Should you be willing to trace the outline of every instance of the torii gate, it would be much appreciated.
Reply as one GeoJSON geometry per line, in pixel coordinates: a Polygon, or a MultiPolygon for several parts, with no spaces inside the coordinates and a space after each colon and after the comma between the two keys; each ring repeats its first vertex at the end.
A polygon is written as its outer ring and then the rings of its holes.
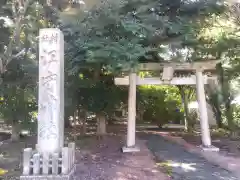
{"type": "Polygon", "coordinates": [[[159,71],[163,70],[162,78],[158,77],[144,78],[137,76],[136,72],[130,72],[129,76],[121,77],[117,77],[114,79],[116,85],[129,85],[128,106],[127,138],[126,146],[122,148],[123,152],[136,152],[141,150],[135,145],[136,123],[136,86],[139,85],[196,85],[197,91],[197,98],[199,106],[200,121],[201,127],[202,144],[201,149],[208,151],[218,151],[219,149],[211,145],[211,140],[208,119],[206,98],[205,94],[204,85],[212,82],[217,83],[217,77],[208,77],[207,75],[203,75],[203,71],[210,71],[215,70],[216,64],[220,61],[214,60],[209,61],[205,61],[192,63],[143,63],[139,65],[138,70],[143,71],[159,71]],[[191,75],[187,77],[174,77],[174,71],[193,71],[196,75],[191,75]]]}

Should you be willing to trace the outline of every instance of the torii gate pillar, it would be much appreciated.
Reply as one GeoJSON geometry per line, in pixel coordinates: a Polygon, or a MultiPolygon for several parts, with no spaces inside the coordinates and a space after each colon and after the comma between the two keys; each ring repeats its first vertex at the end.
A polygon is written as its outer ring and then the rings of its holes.
{"type": "Polygon", "coordinates": [[[128,104],[128,113],[127,132],[127,142],[126,146],[122,148],[122,151],[125,152],[137,152],[141,150],[136,146],[135,142],[136,132],[136,91],[137,81],[137,77],[136,73],[130,73],[129,78],[129,85],[128,104]]]}
{"type": "Polygon", "coordinates": [[[211,141],[210,131],[209,126],[207,110],[207,106],[205,94],[204,85],[204,81],[203,74],[201,69],[196,69],[196,86],[197,94],[198,108],[200,117],[201,133],[202,140],[202,144],[201,148],[205,151],[219,151],[219,148],[212,146],[211,141]]]}

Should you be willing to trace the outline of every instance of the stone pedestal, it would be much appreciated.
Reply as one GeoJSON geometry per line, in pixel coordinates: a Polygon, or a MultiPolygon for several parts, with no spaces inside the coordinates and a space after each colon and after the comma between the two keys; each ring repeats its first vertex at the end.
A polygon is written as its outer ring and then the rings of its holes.
{"type": "Polygon", "coordinates": [[[136,146],[130,147],[129,147],[125,146],[127,147],[122,147],[122,151],[123,153],[132,152],[140,152],[140,148],[136,146]]]}
{"type": "Polygon", "coordinates": [[[36,150],[31,150],[33,149],[29,148],[24,149],[23,160],[23,174],[24,175],[20,176],[20,180],[72,180],[75,172],[75,143],[69,143],[68,147],[63,147],[61,151],[58,153],[40,153],[36,150]]]}
{"type": "Polygon", "coordinates": [[[201,145],[200,147],[202,151],[211,152],[218,152],[219,150],[220,149],[212,145],[210,146],[205,146],[201,145]]]}
{"type": "Polygon", "coordinates": [[[140,151],[140,149],[136,147],[135,143],[136,129],[136,91],[137,81],[137,77],[136,73],[130,73],[129,78],[129,86],[128,105],[128,113],[127,132],[127,142],[126,147],[123,147],[122,150],[124,152],[133,152],[140,151]]]}
{"type": "Polygon", "coordinates": [[[24,149],[23,162],[23,175],[19,178],[22,180],[39,180],[37,179],[46,180],[69,180],[73,178],[73,174],[75,170],[75,144],[71,143],[66,147],[64,147],[64,40],[62,32],[58,29],[50,29],[41,29],[39,37],[39,86],[38,109],[38,143],[35,150],[29,149],[31,148],[24,149]]]}

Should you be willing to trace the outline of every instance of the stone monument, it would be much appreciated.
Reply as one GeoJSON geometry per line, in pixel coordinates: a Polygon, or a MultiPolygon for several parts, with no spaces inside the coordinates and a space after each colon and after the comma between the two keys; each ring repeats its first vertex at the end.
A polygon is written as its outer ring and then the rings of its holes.
{"type": "Polygon", "coordinates": [[[39,36],[39,86],[38,109],[38,141],[35,150],[28,148],[24,149],[23,158],[23,173],[20,179],[23,180],[68,180],[73,179],[73,174],[75,170],[75,143],[69,143],[67,147],[64,147],[64,38],[62,32],[58,29],[48,28],[46,29],[41,29],[39,36]]]}

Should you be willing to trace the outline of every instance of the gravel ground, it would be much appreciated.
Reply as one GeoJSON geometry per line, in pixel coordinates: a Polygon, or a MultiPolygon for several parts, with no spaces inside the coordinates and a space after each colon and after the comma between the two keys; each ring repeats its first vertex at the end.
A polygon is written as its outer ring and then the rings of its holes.
{"type": "Polygon", "coordinates": [[[139,133],[139,138],[147,141],[147,145],[150,150],[154,153],[157,158],[162,161],[168,161],[172,162],[167,164],[170,165],[172,179],[175,180],[237,180],[237,178],[231,173],[223,169],[208,162],[203,158],[194,154],[188,152],[181,146],[165,140],[164,138],[159,135],[155,134],[145,133],[139,133]]]}
{"type": "MultiPolygon", "coordinates": [[[[86,137],[82,138],[76,142],[76,156],[77,166],[75,176],[75,180],[169,180],[169,177],[162,173],[159,168],[155,165],[154,157],[148,149],[143,141],[137,141],[137,143],[141,149],[141,153],[131,153],[123,154],[120,150],[123,145],[125,141],[125,137],[120,135],[116,136],[111,136],[106,136],[101,140],[97,140],[96,137],[86,137]]],[[[1,155],[0,158],[0,168],[6,169],[9,171],[4,177],[0,177],[1,180],[10,180],[19,179],[22,169],[21,165],[22,153],[23,148],[28,147],[34,147],[36,142],[36,138],[32,137],[33,138],[26,138],[16,143],[9,142],[3,144],[0,148],[1,155]]]]}
{"type": "Polygon", "coordinates": [[[11,134],[3,132],[0,132],[0,142],[6,140],[10,138],[11,134]]]}
{"type": "MultiPolygon", "coordinates": [[[[234,157],[239,158],[240,156],[240,140],[231,140],[230,138],[226,137],[217,137],[213,136],[211,137],[212,141],[212,144],[220,149],[220,153],[226,156],[234,157]]],[[[182,138],[189,143],[197,146],[201,145],[201,137],[199,136],[197,136],[183,135],[182,138]]]]}
{"type": "Polygon", "coordinates": [[[168,180],[169,178],[159,170],[156,166],[154,161],[154,157],[148,149],[143,141],[138,141],[138,145],[142,148],[140,153],[125,153],[123,154],[120,150],[124,143],[123,142],[125,138],[118,136],[109,136],[98,142],[95,142],[91,148],[90,147],[91,151],[81,151],[77,153],[78,164],[77,169],[76,175],[76,180],[168,180]]]}

